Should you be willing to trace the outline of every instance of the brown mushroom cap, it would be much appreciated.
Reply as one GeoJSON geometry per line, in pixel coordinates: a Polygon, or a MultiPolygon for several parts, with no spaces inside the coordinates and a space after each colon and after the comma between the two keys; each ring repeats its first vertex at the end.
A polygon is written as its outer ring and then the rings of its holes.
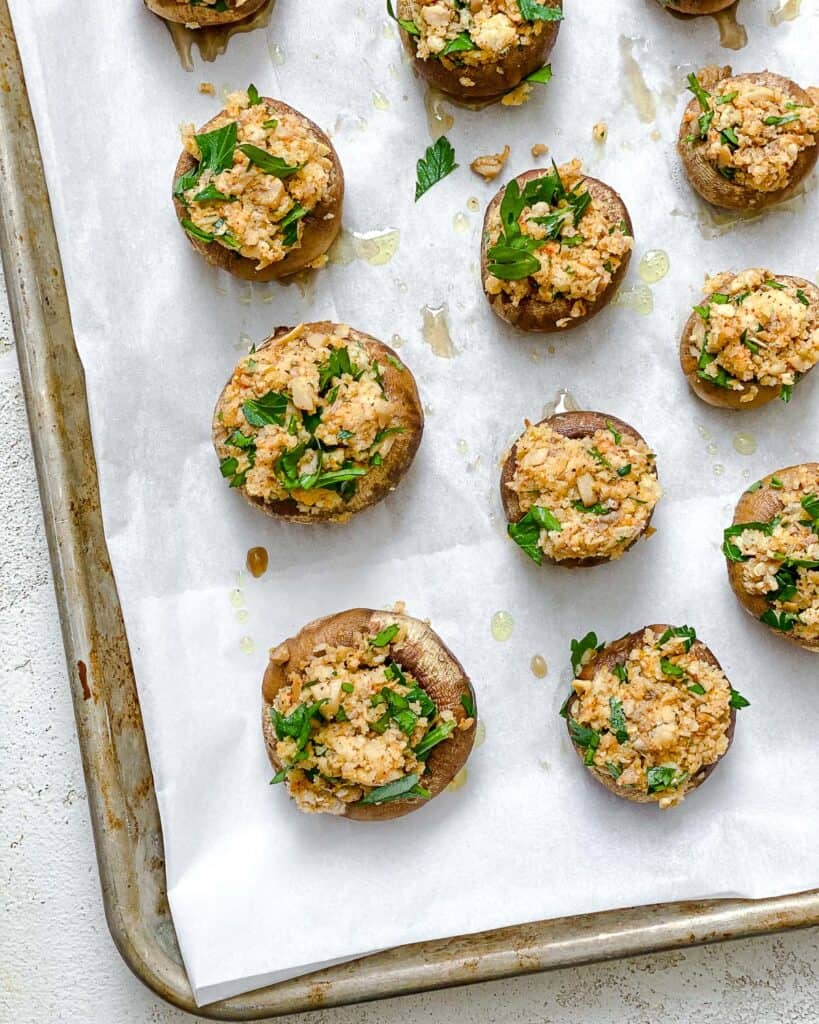
{"type": "MultiPolygon", "coordinates": [[[[679,353],[680,366],[691,388],[697,396],[710,405],[717,407],[743,410],[757,408],[781,396],[781,385],[766,386],[758,385],[758,392],[752,400],[747,402],[739,401],[746,391],[729,390],[709,383],[698,376],[697,357],[692,356],[689,350],[694,333],[702,322],[698,313],[693,311],[686,322],[680,342],[679,353]]],[[[774,275],[772,279],[785,285],[792,285],[803,290],[812,303],[819,304],[819,287],[804,279],[789,275],[774,275]]]]}
{"type": "MultiPolygon", "coordinates": [[[[389,346],[365,333],[349,327],[349,336],[363,345],[372,359],[378,359],[384,391],[400,405],[404,432],[395,435],[389,452],[380,466],[371,466],[365,476],[360,478],[356,492],[340,510],[318,509],[311,513],[302,511],[294,499],[271,502],[248,494],[245,487],[235,488],[251,505],[274,517],[305,524],[320,522],[344,522],[352,515],[377,503],[396,487],[412,463],[421,441],[424,424],[424,414],[414,377],[409,369],[389,346]]],[[[219,396],[214,413],[211,435],[220,460],[229,454],[224,444],[229,432],[218,417],[225,400],[229,379],[219,396]]],[[[257,351],[270,347],[293,330],[292,326],[279,326],[270,337],[255,347],[257,351]]],[[[327,321],[303,324],[307,330],[331,333],[339,326],[327,321]]]]}
{"type": "Polygon", "coordinates": [[[184,24],[189,27],[201,27],[223,25],[238,22],[248,18],[268,2],[268,0],[249,0],[240,7],[228,5],[227,10],[218,10],[213,6],[207,6],[203,4],[194,5],[189,3],[181,3],[176,0],[144,0],[146,7],[164,20],[184,24]]]}
{"type": "MultiPolygon", "coordinates": [[[[487,253],[490,226],[500,207],[508,182],[497,193],[487,208],[483,225],[481,249],[481,278],[484,291],[491,308],[498,316],[514,326],[526,331],[548,333],[568,330],[588,321],[610,302],[627,270],[632,251],[626,253],[607,287],[589,307],[583,317],[569,317],[575,300],[561,297],[547,302],[533,294],[526,295],[517,306],[505,293],[490,296],[486,289],[489,261],[487,253]],[[568,318],[569,322],[560,328],[557,322],[568,318]]],[[[633,235],[632,221],[622,198],[610,187],[597,179],[586,176],[583,180],[595,204],[602,208],[607,218],[613,222],[625,221],[629,234],[633,235]]],[[[534,169],[518,175],[515,179],[522,190],[529,180],[545,177],[548,171],[543,169],[534,169]]]]}
{"type": "MultiPolygon", "coordinates": [[[[432,86],[460,101],[481,100],[496,100],[514,88],[546,62],[556,42],[561,21],[545,22],[543,30],[532,45],[515,47],[499,62],[488,62],[483,65],[472,66],[459,63],[451,57],[432,57],[425,59],[418,58],[415,38],[399,27],[402,42],[416,72],[432,86]],[[474,84],[466,85],[461,81],[464,77],[474,84]]],[[[546,6],[562,9],[562,0],[544,0],[546,6]]]]}
{"type": "MultiPolygon", "coordinates": [[[[263,282],[284,278],[304,269],[327,252],[341,229],[344,188],[343,171],[337,154],[329,138],[317,125],[295,109],[280,101],[263,96],[262,100],[273,115],[293,115],[327,147],[332,165],[326,196],[301,220],[304,226],[300,245],[294,247],[285,258],[260,270],[256,269],[256,260],[244,256],[215,242],[204,242],[185,233],[191,245],[209,263],[245,280],[263,282]]],[[[174,181],[195,167],[197,162],[189,152],[183,151],[175,168],[174,181]]],[[[187,215],[186,208],[179,197],[173,196],[174,207],[180,223],[187,215]]],[[[204,134],[216,128],[216,121],[224,111],[203,125],[198,134],[204,134]]]]}
{"type": "MultiPolygon", "coordinates": [[[[574,411],[556,414],[540,421],[537,425],[545,424],[564,437],[576,439],[593,435],[596,431],[606,429],[609,423],[619,432],[645,442],[641,434],[626,422],[614,416],[591,411],[574,411]]],[[[517,493],[508,486],[514,477],[517,461],[518,438],[504,461],[500,483],[500,496],[508,524],[517,523],[525,514],[521,507],[517,493]]],[[[551,559],[544,553],[543,560],[552,564],[570,568],[579,567],[588,567],[609,562],[609,558],[599,557],[555,560],[551,559]]],[[[627,550],[645,533],[653,515],[653,510],[642,531],[628,545],[627,550]]],[[[653,472],[657,475],[656,462],[653,472]]]]}
{"type": "MultiPolygon", "coordinates": [[[[677,147],[691,185],[708,202],[719,207],[746,210],[761,209],[781,202],[791,197],[814,167],[819,157],[819,140],[800,152],[790,172],[788,184],[781,189],[770,192],[762,192],[731,181],[722,176],[704,155],[704,145],[701,141],[689,142],[684,141],[691,131],[683,115],[679,130],[677,147]]],[[[748,82],[782,90],[788,94],[793,102],[806,106],[813,106],[814,102],[810,94],[791,80],[778,74],[767,71],[729,76],[732,82],[748,82]]],[[[696,113],[700,108],[695,96],[687,105],[686,112],[696,113]]]]}
{"type": "MultiPolygon", "coordinates": [[[[652,624],[604,646],[582,669],[577,677],[589,681],[599,668],[611,668],[616,664],[624,664],[633,648],[640,647],[645,629],[649,629],[660,636],[671,627],[667,624],[652,624]]],[[[586,766],[597,781],[617,796],[634,802],[647,803],[657,803],[655,796],[617,786],[616,781],[608,772],[594,765],[586,766]]],[[[725,752],[714,762],[704,766],[688,780],[688,792],[699,787],[709,776],[730,747],[733,738],[736,720],[736,709],[731,707],[727,733],[728,745],[725,752]]],[[[572,745],[582,762],[586,751],[571,738],[570,721],[573,717],[573,709],[579,698],[573,689],[566,705],[566,720],[572,745]]],[[[720,664],[708,647],[699,640],[695,640],[691,648],[698,658],[721,670],[720,664]]]]}
{"type": "MultiPolygon", "coordinates": [[[[784,506],[776,491],[769,486],[771,479],[776,476],[786,488],[796,485],[798,470],[808,468],[816,477],[819,487],[819,463],[806,463],[777,470],[763,478],[760,487],[752,491],[744,491],[736,506],[732,524],[755,522],[768,522],[781,512],[784,506]]],[[[763,595],[749,594],[742,585],[741,564],[726,559],[726,563],[730,585],[741,606],[757,621],[768,610],[769,606],[763,595]]],[[[784,632],[762,624],[778,637],[809,651],[819,651],[819,639],[813,641],[796,637],[790,632],[784,632]]]]}
{"type": "Polygon", "coordinates": [[[669,10],[685,14],[697,15],[714,14],[735,4],[737,0],[659,0],[660,5],[669,10]]]}
{"type": "Polygon", "coordinates": [[[461,710],[461,697],[468,694],[476,710],[475,722],[467,729],[455,729],[450,738],[436,745],[429,754],[421,781],[431,794],[430,798],[397,799],[380,804],[349,803],[343,816],[358,821],[385,820],[400,817],[423,806],[445,789],[465,764],[472,749],[477,724],[477,705],[474,690],[461,664],[428,624],[402,613],[356,608],[319,619],[304,626],[295,636],[284,641],[271,651],[262,686],[262,724],[267,752],[274,769],[282,768],[275,755],[276,736],[270,713],[272,702],[278,691],[288,683],[288,673],[306,664],[317,645],[323,643],[339,646],[353,645],[358,634],[376,635],[390,624],[397,623],[405,627],[406,639],[391,646],[396,659],[404,670],[412,675],[441,711],[449,709],[454,712],[461,710]]]}

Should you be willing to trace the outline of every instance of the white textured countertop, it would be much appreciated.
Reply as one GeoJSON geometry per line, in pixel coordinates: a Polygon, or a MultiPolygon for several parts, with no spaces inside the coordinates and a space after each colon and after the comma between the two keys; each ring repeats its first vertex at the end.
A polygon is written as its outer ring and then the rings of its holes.
{"type": "MultiPolygon", "coordinates": [[[[39,498],[4,291],[0,288],[0,695],[0,882],[3,891],[0,924],[0,1023],[51,1024],[62,1020],[87,1024],[137,1024],[195,1019],[159,1001],[130,974],[113,946],[105,924],[39,498]]],[[[617,962],[337,1010],[320,1011],[289,1020],[312,1024],[403,1024],[444,1021],[585,1024],[688,1024],[751,1024],[815,1024],[819,1019],[819,928],[806,931],[617,962]]]]}

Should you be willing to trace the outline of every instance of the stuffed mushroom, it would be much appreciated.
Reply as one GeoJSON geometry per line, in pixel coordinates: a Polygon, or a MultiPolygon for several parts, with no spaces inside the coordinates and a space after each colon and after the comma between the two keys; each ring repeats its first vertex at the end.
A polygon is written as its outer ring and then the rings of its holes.
{"type": "Polygon", "coordinates": [[[146,7],[165,20],[184,24],[189,28],[197,28],[235,23],[249,17],[266,4],[270,0],[197,0],[193,3],[186,0],[144,0],[146,7]]]}
{"type": "Polygon", "coordinates": [[[594,633],[572,643],[573,688],[561,712],[566,719],[572,745],[595,779],[616,795],[635,802],[656,803],[663,809],[679,804],[689,792],[702,784],[728,749],[733,737],[737,709],[750,704],[731,685],[716,658],[691,627],[654,624],[608,644],[599,644],[594,633]]]}
{"type": "Polygon", "coordinates": [[[730,583],[741,606],[775,633],[808,650],[819,651],[819,463],[809,463],[778,470],[750,487],[741,497],[736,507],[733,524],[724,531],[723,552],[726,558],[730,583]]]}
{"type": "Polygon", "coordinates": [[[592,566],[620,558],[648,529],[656,503],[663,493],[657,475],[655,456],[639,433],[620,419],[599,413],[578,411],[557,414],[534,425],[528,423],[504,463],[501,479],[501,498],[508,522],[507,533],[537,565],[545,560],[564,566],[592,566]]]}
{"type": "Polygon", "coordinates": [[[778,397],[789,403],[796,383],[819,361],[819,288],[802,278],[774,274],[766,269],[754,268],[737,274],[725,272],[707,279],[704,298],[694,309],[685,326],[679,352],[681,368],[694,392],[710,405],[735,409],[756,408],[778,397]]]}
{"type": "Polygon", "coordinates": [[[793,195],[814,167],[819,155],[819,112],[816,89],[805,90],[789,79],[769,71],[735,75],[727,68],[705,68],[699,75],[689,74],[689,90],[695,95],[684,112],[678,138],[678,149],[691,184],[706,201],[720,207],[753,210],[779,203],[793,195]]]}
{"type": "Polygon", "coordinates": [[[620,196],[604,182],[583,175],[579,159],[548,171],[532,170],[517,176],[499,191],[488,207],[483,226],[481,265],[483,289],[493,311],[507,322],[526,331],[551,332],[572,328],[590,319],[611,300],[627,268],[633,247],[631,218],[620,196]]]}
{"type": "Polygon", "coordinates": [[[174,174],[173,199],[177,216],[193,247],[209,262],[245,280],[267,281],[326,264],[326,253],[341,228],[344,178],[338,157],[326,134],[305,116],[280,101],[260,96],[252,84],[247,91],[229,94],[225,109],[197,132],[193,124],[182,126],[183,150],[174,174]]]}
{"type": "Polygon", "coordinates": [[[432,85],[460,100],[479,100],[496,99],[518,86],[528,78],[547,81],[550,74],[544,65],[555,43],[563,16],[561,0],[396,0],[396,14],[389,0],[386,8],[398,23],[403,43],[418,73],[432,85]]]}
{"type": "Polygon", "coordinates": [[[378,502],[396,487],[414,458],[423,432],[423,412],[413,375],[390,348],[369,335],[340,324],[321,322],[281,328],[240,361],[218,399],[213,422],[213,438],[223,478],[252,504],[271,515],[296,522],[346,521],[351,515],[378,502]]]}
{"type": "Polygon", "coordinates": [[[272,650],[263,683],[263,730],[268,755],[276,772],[272,782],[284,784],[301,812],[338,814],[355,820],[381,820],[402,816],[426,804],[447,786],[464,765],[473,746],[477,718],[475,694],[462,666],[428,625],[403,613],[354,609],[314,621],[272,650]]]}

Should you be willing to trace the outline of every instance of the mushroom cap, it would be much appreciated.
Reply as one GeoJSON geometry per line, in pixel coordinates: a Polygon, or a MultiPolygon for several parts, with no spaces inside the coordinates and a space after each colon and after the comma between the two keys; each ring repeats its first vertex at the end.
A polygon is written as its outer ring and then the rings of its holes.
{"type": "Polygon", "coordinates": [[[305,625],[295,636],[284,641],[271,651],[262,686],[262,724],[267,753],[276,771],[282,767],[276,756],[276,736],[270,713],[273,700],[280,689],[288,684],[287,673],[307,663],[317,644],[324,643],[340,646],[353,644],[360,633],[375,635],[394,622],[405,627],[406,639],[392,645],[396,660],[404,670],[412,675],[441,711],[459,709],[461,697],[468,693],[476,710],[475,720],[467,730],[456,728],[448,739],[436,745],[429,754],[421,783],[432,795],[428,798],[397,799],[380,804],[350,803],[343,816],[358,821],[385,820],[400,817],[423,806],[445,789],[465,764],[474,744],[477,719],[477,704],[474,690],[460,662],[428,624],[402,613],[356,608],[324,617],[305,625]]]}

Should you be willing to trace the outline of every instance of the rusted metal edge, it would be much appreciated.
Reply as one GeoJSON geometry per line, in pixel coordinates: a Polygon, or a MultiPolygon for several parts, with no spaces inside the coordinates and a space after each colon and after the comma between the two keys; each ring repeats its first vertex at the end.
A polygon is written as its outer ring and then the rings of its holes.
{"type": "MultiPolygon", "coordinates": [[[[63,275],[41,160],[7,2],[0,0],[0,241],[68,665],[106,915],[114,943],[133,972],[160,997],[188,1011],[196,1010],[176,942],[166,898],[161,828],[124,625],[104,540],[82,365],[76,351],[63,275]]],[[[723,900],[653,906],[561,919],[400,948],[216,1003],[197,1012],[217,1020],[250,1020],[428,990],[819,924],[819,891],[760,901],[723,900]]]]}

